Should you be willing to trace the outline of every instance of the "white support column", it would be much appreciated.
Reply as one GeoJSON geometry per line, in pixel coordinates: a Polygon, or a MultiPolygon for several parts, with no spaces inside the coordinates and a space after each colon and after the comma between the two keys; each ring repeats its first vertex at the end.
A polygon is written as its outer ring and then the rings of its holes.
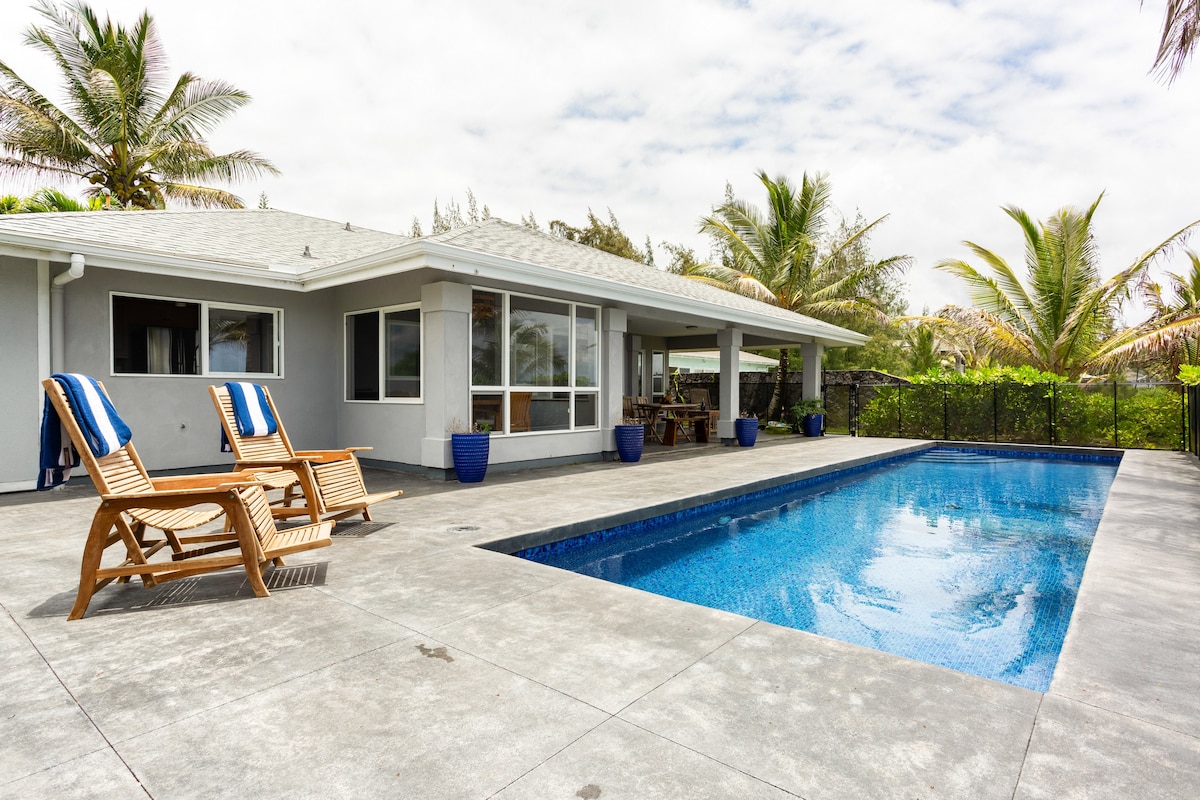
{"type": "Polygon", "coordinates": [[[626,384],[629,388],[629,394],[634,396],[642,394],[643,390],[638,373],[638,361],[640,356],[644,360],[644,355],[642,349],[642,337],[638,335],[628,335],[626,339],[626,351],[628,358],[626,366],[626,384]]]}
{"type": "Polygon", "coordinates": [[[736,440],[734,420],[740,415],[740,349],[743,338],[742,330],[734,329],[726,329],[717,331],[717,339],[720,355],[720,374],[718,406],[720,413],[717,433],[722,442],[730,443],[736,440]]]}
{"type": "Polygon", "coordinates": [[[471,342],[471,287],[459,284],[440,282],[423,285],[421,295],[423,338],[423,388],[425,419],[425,434],[421,444],[421,465],[432,468],[447,469],[452,467],[449,428],[451,421],[456,419],[465,424],[470,420],[471,342]]]}
{"type": "Polygon", "coordinates": [[[808,343],[801,346],[803,361],[802,390],[802,400],[821,399],[823,344],[818,343],[808,343]]]}
{"type": "Polygon", "coordinates": [[[603,357],[601,368],[600,426],[603,432],[603,451],[616,452],[614,426],[623,416],[622,398],[624,393],[625,379],[628,373],[625,356],[625,334],[627,327],[627,313],[623,310],[605,307],[601,312],[601,350],[603,357]]]}

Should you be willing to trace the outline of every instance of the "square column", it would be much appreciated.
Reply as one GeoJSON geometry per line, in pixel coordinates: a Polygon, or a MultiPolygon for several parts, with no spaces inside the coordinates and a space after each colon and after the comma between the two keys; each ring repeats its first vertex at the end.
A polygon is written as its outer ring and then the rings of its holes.
{"type": "Polygon", "coordinates": [[[823,344],[815,343],[802,344],[801,351],[803,362],[802,387],[802,399],[807,400],[821,398],[823,344]]]}
{"type": "Polygon", "coordinates": [[[720,373],[718,406],[720,413],[717,428],[717,434],[723,443],[733,443],[736,439],[734,420],[740,415],[740,349],[743,339],[742,331],[738,329],[725,329],[717,331],[717,339],[720,355],[720,373]]]}
{"type": "Polygon", "coordinates": [[[471,314],[472,292],[470,286],[444,282],[423,285],[421,294],[423,346],[422,350],[425,429],[421,445],[421,465],[427,467],[446,470],[452,467],[449,427],[453,419],[466,424],[470,419],[471,345],[471,314]]]}
{"type": "Polygon", "coordinates": [[[603,356],[600,373],[600,424],[603,434],[603,451],[616,452],[614,426],[623,416],[622,400],[628,372],[626,363],[625,334],[627,327],[627,313],[623,310],[605,307],[601,311],[601,352],[603,356]]]}

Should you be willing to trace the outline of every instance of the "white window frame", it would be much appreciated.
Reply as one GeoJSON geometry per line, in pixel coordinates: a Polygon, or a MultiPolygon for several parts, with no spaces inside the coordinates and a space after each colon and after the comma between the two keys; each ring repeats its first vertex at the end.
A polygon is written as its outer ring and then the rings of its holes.
{"type": "Polygon", "coordinates": [[[422,305],[417,302],[359,309],[343,312],[342,337],[342,358],[343,364],[342,385],[340,391],[343,403],[364,404],[423,404],[424,386],[424,367],[426,352],[424,314],[419,312],[419,337],[420,357],[418,361],[418,377],[420,389],[417,397],[386,397],[387,344],[386,317],[389,312],[420,310],[422,305]],[[348,341],[346,332],[348,317],[373,312],[378,313],[378,328],[377,332],[379,344],[378,382],[380,394],[379,399],[369,400],[350,399],[346,397],[346,386],[349,376],[350,362],[347,356],[348,341]]]}
{"type": "Polygon", "coordinates": [[[474,407],[474,396],[501,394],[504,412],[502,428],[496,434],[510,436],[541,436],[602,429],[600,408],[603,368],[602,306],[521,292],[511,292],[484,286],[472,286],[472,292],[478,291],[495,294],[501,297],[503,323],[500,335],[503,345],[501,352],[501,385],[479,385],[470,383],[470,408],[474,407]],[[564,386],[536,386],[510,383],[511,297],[529,298],[567,306],[569,331],[568,346],[569,359],[568,384],[564,386]],[[541,394],[568,393],[568,427],[556,430],[511,432],[511,395],[514,391],[541,394]],[[594,308],[597,334],[596,363],[597,367],[596,384],[582,388],[575,385],[577,345],[576,336],[576,307],[594,308]],[[585,426],[576,426],[576,394],[593,395],[596,411],[596,424],[585,426]]]}
{"type": "Polygon", "coordinates": [[[268,379],[277,380],[284,379],[284,363],[283,340],[284,310],[280,308],[183,297],[164,296],[114,290],[108,293],[109,376],[113,378],[128,377],[165,378],[208,378],[215,377],[268,379]],[[200,312],[197,338],[199,373],[169,373],[115,372],[115,322],[113,318],[113,301],[114,297],[123,297],[189,304],[199,306],[200,312]],[[274,316],[274,357],[276,371],[268,373],[236,372],[213,372],[209,370],[209,310],[213,308],[268,313],[274,316]]]}

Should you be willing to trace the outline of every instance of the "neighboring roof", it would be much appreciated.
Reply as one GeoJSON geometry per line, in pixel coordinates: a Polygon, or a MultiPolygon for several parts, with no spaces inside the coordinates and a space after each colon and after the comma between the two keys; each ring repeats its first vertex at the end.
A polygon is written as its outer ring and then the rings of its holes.
{"type": "Polygon", "coordinates": [[[566,286],[611,302],[725,318],[733,323],[839,344],[862,343],[866,336],[599,250],[495,218],[419,239],[271,209],[46,213],[0,215],[0,250],[47,253],[64,262],[72,252],[82,252],[91,265],[128,269],[156,269],[173,274],[302,290],[346,284],[422,266],[453,269],[459,261],[471,261],[476,273],[547,288],[566,286]]]}
{"type": "Polygon", "coordinates": [[[0,215],[0,237],[16,235],[71,244],[90,243],[142,254],[202,259],[216,262],[284,271],[299,275],[311,269],[343,263],[414,241],[408,237],[273,209],[226,209],[105,212],[63,212],[0,215]]]}
{"type": "MultiPolygon", "coordinates": [[[[720,361],[720,350],[692,351],[672,350],[669,357],[673,364],[676,360],[691,359],[706,361],[720,361]]],[[[770,358],[746,351],[742,351],[739,355],[739,361],[743,364],[759,364],[767,366],[777,366],[778,359],[770,358]]]]}

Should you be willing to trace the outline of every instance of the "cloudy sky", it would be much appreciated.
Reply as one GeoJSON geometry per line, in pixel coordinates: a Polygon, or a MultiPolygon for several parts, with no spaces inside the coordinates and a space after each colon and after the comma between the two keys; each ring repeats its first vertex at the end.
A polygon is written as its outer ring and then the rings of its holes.
{"type": "MultiPolygon", "coordinates": [[[[805,171],[830,173],[840,214],[891,217],[871,240],[876,257],[906,253],[916,260],[908,278],[911,310],[968,299],[953,279],[932,269],[939,259],[968,257],[961,240],[973,240],[1020,264],[1023,257],[1019,229],[1000,209],[1012,203],[1043,219],[1064,205],[1085,206],[1106,191],[1097,220],[1104,270],[1110,274],[1199,216],[1200,63],[1169,87],[1149,74],[1165,0],[989,0],[861,0],[851,3],[612,0],[608,2],[481,2],[207,0],[203,3],[96,0],[92,6],[127,24],[145,7],[156,20],[173,69],[228,80],[253,95],[255,101],[212,135],[216,150],[252,149],[271,159],[284,173],[236,187],[249,206],[265,191],[272,207],[407,234],[416,215],[427,233],[434,199],[464,202],[467,187],[497,216],[517,222],[524,213],[581,225],[588,211],[612,210],[635,243],[674,241],[708,252],[696,225],[731,182],[736,195],[761,203],[758,169],[799,179],[805,171]]],[[[22,44],[22,33],[37,16],[22,0],[5,0],[0,56],[31,82],[58,97],[49,63],[22,44]]],[[[1182,271],[1179,258],[1162,266],[1182,271]]]]}

